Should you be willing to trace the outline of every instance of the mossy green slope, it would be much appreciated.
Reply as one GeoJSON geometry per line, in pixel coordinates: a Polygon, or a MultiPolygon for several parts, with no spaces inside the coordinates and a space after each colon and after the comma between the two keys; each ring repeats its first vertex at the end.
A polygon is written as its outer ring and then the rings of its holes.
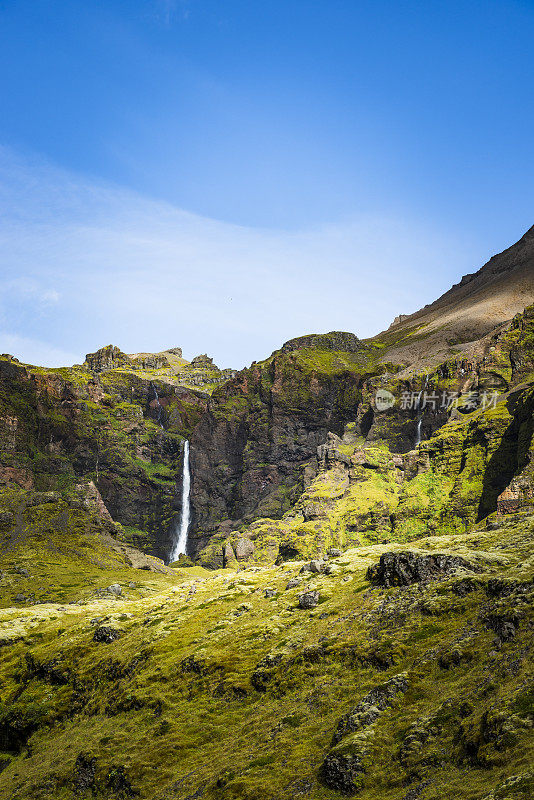
{"type": "Polygon", "coordinates": [[[2,447],[0,482],[28,489],[59,491],[70,490],[81,480],[95,482],[114,518],[125,525],[126,536],[131,533],[133,542],[161,557],[167,555],[170,545],[170,530],[178,512],[179,487],[177,482],[181,473],[183,444],[206,409],[207,396],[175,387],[156,379],[148,380],[136,372],[116,368],[96,376],[82,368],[44,369],[25,366],[8,357],[0,357],[0,442],[2,447]]]}
{"type": "Polygon", "coordinates": [[[503,798],[527,800],[532,790],[531,614],[534,518],[523,514],[496,529],[478,528],[467,534],[418,540],[417,554],[444,553],[462,557],[466,566],[430,581],[385,589],[369,584],[365,570],[394,545],[364,545],[331,559],[329,574],[302,573],[300,563],[181,579],[143,597],[100,597],[80,606],[41,605],[0,611],[2,630],[18,634],[4,649],[0,678],[3,703],[0,718],[4,768],[0,775],[0,796],[14,800],[58,797],[221,798],[252,800],[299,797],[330,798],[341,796],[325,772],[325,762],[335,756],[349,771],[357,763],[357,785],[346,784],[364,800],[401,800],[415,796],[425,800],[503,798]],[[401,675],[407,689],[333,743],[341,719],[394,677],[401,675]],[[298,596],[311,589],[319,592],[319,604],[311,611],[299,608],[298,596]],[[95,630],[104,627],[119,633],[110,643],[95,642],[95,630]],[[302,582],[293,589],[285,588],[292,577],[302,582]]]}
{"type": "Polygon", "coordinates": [[[73,492],[35,492],[16,489],[4,489],[0,491],[0,554],[2,570],[0,576],[0,607],[26,608],[44,603],[85,603],[97,597],[112,584],[136,584],[124,590],[134,596],[147,587],[155,591],[172,584],[181,572],[167,568],[160,559],[143,553],[130,546],[120,524],[113,522],[102,505],[94,487],[81,484],[73,492]]]}

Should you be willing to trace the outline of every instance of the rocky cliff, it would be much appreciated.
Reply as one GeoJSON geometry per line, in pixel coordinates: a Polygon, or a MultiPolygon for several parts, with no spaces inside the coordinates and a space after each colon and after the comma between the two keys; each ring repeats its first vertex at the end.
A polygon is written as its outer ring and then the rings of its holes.
{"type": "Polygon", "coordinates": [[[206,409],[208,397],[205,393],[173,384],[167,379],[131,367],[119,348],[110,347],[88,357],[85,368],[47,370],[20,364],[10,356],[0,356],[0,440],[2,444],[1,479],[4,484],[28,489],[69,491],[80,481],[94,481],[114,519],[123,525],[125,534],[133,543],[164,559],[169,551],[172,525],[179,514],[181,459],[184,439],[188,437],[206,409]]]}

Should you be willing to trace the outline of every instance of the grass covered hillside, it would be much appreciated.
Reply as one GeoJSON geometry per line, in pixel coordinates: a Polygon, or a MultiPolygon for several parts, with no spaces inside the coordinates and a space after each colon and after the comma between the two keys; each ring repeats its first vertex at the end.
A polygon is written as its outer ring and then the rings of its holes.
{"type": "MultiPolygon", "coordinates": [[[[414,545],[375,544],[331,552],[325,560],[221,571],[159,574],[102,562],[98,578],[86,563],[80,532],[64,543],[72,559],[67,588],[57,553],[58,578],[38,605],[14,604],[0,611],[0,634],[2,646],[0,728],[1,757],[0,796],[20,800],[54,797],[234,798],[251,799],[304,797],[333,798],[355,794],[373,800],[465,798],[525,800],[532,796],[532,585],[534,515],[520,514],[504,521],[491,519],[466,533],[422,538],[414,545]],[[120,583],[121,595],[102,591],[108,580],[120,583]]],[[[43,550],[35,546],[35,562],[26,562],[30,577],[4,576],[9,593],[30,583],[51,581],[43,574],[43,550]]]]}

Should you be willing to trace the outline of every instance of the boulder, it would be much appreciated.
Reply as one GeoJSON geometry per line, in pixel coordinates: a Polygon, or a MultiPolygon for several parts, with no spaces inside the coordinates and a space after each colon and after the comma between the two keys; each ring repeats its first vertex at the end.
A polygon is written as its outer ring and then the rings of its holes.
{"type": "Polygon", "coordinates": [[[318,590],[311,590],[300,595],[298,599],[298,604],[301,609],[311,609],[315,608],[318,604],[320,595],[318,590]]]}
{"type": "Polygon", "coordinates": [[[22,567],[14,567],[14,572],[24,577],[29,577],[29,573],[27,569],[22,567]]]}
{"type": "Polygon", "coordinates": [[[290,590],[295,588],[301,585],[302,581],[297,577],[295,577],[290,579],[286,585],[286,590],[290,590]]]}
{"type": "Polygon", "coordinates": [[[300,571],[302,573],[306,572],[310,572],[318,574],[329,574],[331,571],[331,566],[324,561],[316,559],[311,561],[303,566],[300,571]]]}
{"type": "Polygon", "coordinates": [[[330,558],[336,558],[341,556],[342,554],[341,550],[337,548],[332,548],[328,549],[327,554],[330,558]]]}
{"type": "Polygon", "coordinates": [[[113,584],[109,586],[108,586],[106,590],[108,592],[116,596],[121,596],[122,594],[122,589],[120,585],[118,584],[113,584]]]}
{"type": "Polygon", "coordinates": [[[340,719],[333,737],[333,743],[337,744],[347,735],[372,725],[386,708],[392,705],[393,699],[399,694],[405,693],[408,687],[407,674],[401,673],[371,690],[359,703],[340,719]]]}
{"type": "Polygon", "coordinates": [[[379,562],[368,568],[366,576],[369,581],[375,585],[384,587],[401,586],[443,577],[459,569],[464,569],[472,571],[478,571],[478,569],[461,557],[443,554],[435,554],[421,555],[408,551],[403,552],[387,552],[381,556],[379,562]]]}
{"type": "Polygon", "coordinates": [[[93,641],[99,643],[110,643],[120,638],[122,634],[122,632],[118,630],[111,627],[105,626],[99,626],[95,631],[93,637],[93,641]]]}
{"type": "Polygon", "coordinates": [[[235,548],[235,555],[238,560],[245,560],[249,558],[254,552],[254,546],[253,542],[249,539],[245,537],[241,537],[236,543],[235,548]]]}
{"type": "Polygon", "coordinates": [[[346,795],[353,795],[361,788],[364,770],[362,763],[362,759],[357,755],[331,752],[326,757],[323,763],[321,772],[324,783],[331,789],[346,795]]]}

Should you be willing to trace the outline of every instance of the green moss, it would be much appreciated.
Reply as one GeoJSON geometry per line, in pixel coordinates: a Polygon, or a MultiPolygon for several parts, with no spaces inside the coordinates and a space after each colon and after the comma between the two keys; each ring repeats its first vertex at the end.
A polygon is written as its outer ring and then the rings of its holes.
{"type": "MultiPolygon", "coordinates": [[[[527,715],[529,665],[525,657],[530,609],[513,594],[494,599],[480,591],[457,595],[453,588],[462,577],[387,591],[366,588],[365,571],[386,547],[366,545],[344,553],[332,575],[311,575],[304,584],[318,587],[322,604],[312,613],[297,609],[295,593],[284,591],[288,578],[298,573],[300,564],[233,572],[204,572],[194,578],[189,571],[120,600],[94,599],[85,606],[41,606],[1,611],[0,626],[22,637],[8,648],[0,668],[0,721],[14,746],[0,775],[0,797],[36,800],[51,794],[64,799],[77,797],[76,766],[78,757],[95,758],[94,797],[109,797],[109,775],[124,776],[141,799],[177,790],[190,795],[201,790],[207,798],[232,797],[240,798],[289,797],[295,790],[294,780],[305,781],[317,799],[332,797],[332,791],[322,784],[322,767],[339,720],[374,688],[400,672],[408,675],[408,689],[369,726],[342,739],[335,752],[360,757],[362,800],[397,799],[404,783],[432,779],[432,797],[482,798],[513,775],[522,775],[533,746],[527,715]],[[487,659],[495,633],[478,621],[482,614],[520,614],[515,637],[503,643],[497,656],[487,659]],[[122,637],[109,644],[93,643],[94,617],[121,631],[122,637]],[[459,645],[471,658],[452,660],[449,667],[440,666],[459,645]],[[9,715],[16,714],[22,738],[16,746],[9,715]],[[264,598],[266,585],[277,590],[276,598],[264,598]]],[[[484,565],[475,577],[482,588],[502,574],[505,560],[509,577],[521,582],[532,546],[532,517],[495,531],[481,531],[448,537],[445,549],[484,565]]],[[[421,539],[418,552],[435,552],[437,540],[421,539]]]]}

